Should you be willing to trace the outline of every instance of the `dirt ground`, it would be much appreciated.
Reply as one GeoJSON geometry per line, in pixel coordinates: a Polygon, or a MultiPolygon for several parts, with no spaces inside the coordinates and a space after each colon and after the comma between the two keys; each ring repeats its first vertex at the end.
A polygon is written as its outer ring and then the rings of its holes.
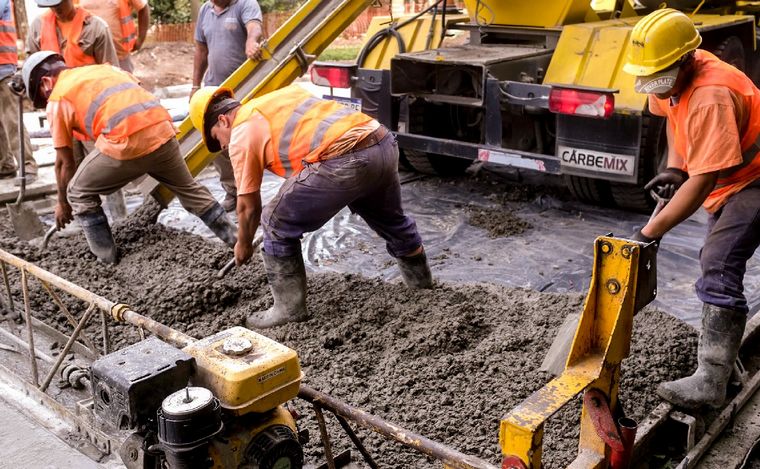
{"type": "MultiPolygon", "coordinates": [[[[312,318],[307,322],[274,328],[263,333],[299,351],[306,384],[396,423],[466,452],[499,464],[498,422],[510,409],[549,380],[549,376],[537,370],[565,313],[581,308],[582,296],[540,293],[485,284],[440,284],[432,291],[412,291],[400,284],[351,275],[310,274],[308,305],[312,318]]],[[[215,275],[231,254],[224,245],[163,226],[131,222],[114,229],[122,260],[115,266],[100,265],[90,253],[82,235],[54,239],[47,254],[14,238],[6,220],[0,228],[0,247],[112,300],[129,303],[135,310],[199,338],[231,326],[241,324],[248,313],[272,305],[262,265],[257,259],[219,281],[215,275]]],[[[694,369],[695,332],[680,322],[657,311],[644,311],[636,317],[631,358],[624,363],[621,396],[627,415],[640,420],[659,402],[652,392],[658,382],[680,376],[694,369]]],[[[544,449],[546,467],[564,467],[577,449],[579,402],[557,414],[547,426],[544,449]]],[[[425,458],[364,431],[359,432],[383,467],[439,467],[425,458]]],[[[39,318],[67,327],[34,281],[31,286],[32,307],[39,318]]],[[[306,448],[308,462],[316,462],[323,455],[309,407],[298,405],[313,438],[306,448]]],[[[117,347],[139,340],[134,328],[114,324],[111,332],[117,347]]],[[[349,447],[336,425],[331,426],[338,450],[349,447]]],[[[97,337],[98,324],[90,325],[90,337],[97,337]]],[[[80,315],[82,306],[66,301],[80,315]]]]}
{"type": "Polygon", "coordinates": [[[193,44],[182,42],[162,43],[149,44],[136,53],[131,57],[135,67],[135,76],[141,80],[146,89],[151,91],[157,88],[183,84],[192,82],[194,48],[193,44]]]}

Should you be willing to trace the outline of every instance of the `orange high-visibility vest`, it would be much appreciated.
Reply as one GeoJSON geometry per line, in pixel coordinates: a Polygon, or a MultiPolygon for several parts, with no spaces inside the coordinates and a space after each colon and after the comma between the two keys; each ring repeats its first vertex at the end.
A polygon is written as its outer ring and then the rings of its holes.
{"type": "Polygon", "coordinates": [[[127,52],[131,52],[136,44],[137,36],[137,29],[132,14],[132,9],[130,0],[119,0],[119,15],[122,37],[121,41],[122,45],[127,52]]]}
{"type": "Polygon", "coordinates": [[[291,85],[250,101],[240,108],[233,123],[233,127],[246,121],[254,112],[258,112],[268,121],[271,131],[271,139],[275,160],[270,170],[276,174],[286,177],[303,169],[303,162],[317,162],[326,149],[347,131],[356,126],[365,124],[371,121],[372,117],[348,108],[334,101],[315,98],[298,85],[291,85]]]}
{"type": "Polygon", "coordinates": [[[13,0],[10,0],[9,4],[10,12],[10,19],[7,21],[0,20],[0,64],[18,64],[17,35],[15,25],[13,0]]]}
{"type": "MultiPolygon", "coordinates": [[[[690,85],[680,96],[677,105],[671,105],[669,99],[658,100],[659,107],[666,112],[669,124],[674,131],[674,143],[678,153],[686,158],[689,142],[686,125],[690,99],[694,91],[699,87],[715,85],[726,86],[743,99],[745,105],[749,112],[746,128],[740,129],[740,143],[743,161],[740,165],[720,171],[715,189],[710,193],[703,205],[710,212],[716,212],[727,200],[730,196],[760,177],[760,91],[747,76],[734,67],[722,61],[709,52],[697,49],[695,55],[695,75],[690,85]]],[[[737,123],[738,128],[743,123],[737,123]]],[[[686,169],[688,173],[688,160],[686,169]]]]}
{"type": "Polygon", "coordinates": [[[40,46],[41,50],[53,51],[62,55],[67,66],[72,67],[95,64],[96,62],[94,57],[86,54],[79,46],[79,41],[84,25],[85,20],[92,16],[89,12],[81,8],[76,8],[76,13],[72,21],[73,26],[68,37],[65,37],[66,43],[65,51],[61,52],[61,48],[58,41],[57,26],[57,19],[53,11],[49,10],[41,15],[42,25],[40,41],[40,46]]]}
{"type": "Polygon", "coordinates": [[[110,141],[120,141],[146,128],[164,121],[172,122],[170,115],[154,96],[142,88],[133,76],[107,64],[101,64],[68,69],[61,72],[48,101],[58,101],[65,99],[74,105],[75,113],[74,128],[92,140],[96,140],[101,135],[105,135],[110,141]]]}

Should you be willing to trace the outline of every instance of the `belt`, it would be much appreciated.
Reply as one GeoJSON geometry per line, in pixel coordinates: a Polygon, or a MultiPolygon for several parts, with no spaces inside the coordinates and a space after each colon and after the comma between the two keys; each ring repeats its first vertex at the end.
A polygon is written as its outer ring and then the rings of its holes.
{"type": "Polygon", "coordinates": [[[381,141],[389,132],[389,131],[385,126],[381,125],[381,126],[368,135],[364,138],[355,144],[349,151],[352,152],[359,151],[370,147],[375,145],[381,141]]]}

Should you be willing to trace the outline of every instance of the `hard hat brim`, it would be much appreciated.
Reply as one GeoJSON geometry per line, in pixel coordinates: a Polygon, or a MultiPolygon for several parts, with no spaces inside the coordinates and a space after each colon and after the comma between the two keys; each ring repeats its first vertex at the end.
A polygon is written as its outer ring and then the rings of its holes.
{"type": "Polygon", "coordinates": [[[53,7],[57,6],[61,4],[63,0],[36,0],[36,4],[40,7],[53,7]]]}
{"type": "Polygon", "coordinates": [[[647,76],[638,76],[635,81],[634,88],[637,93],[648,94],[661,94],[666,93],[672,89],[676,82],[680,67],[676,66],[647,76]]]}

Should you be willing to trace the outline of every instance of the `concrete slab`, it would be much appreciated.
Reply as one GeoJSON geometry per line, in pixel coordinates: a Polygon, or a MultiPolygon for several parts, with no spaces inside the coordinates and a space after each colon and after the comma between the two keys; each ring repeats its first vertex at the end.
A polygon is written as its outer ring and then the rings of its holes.
{"type": "Polygon", "coordinates": [[[34,423],[0,398],[0,422],[4,422],[0,429],[0,457],[0,467],[19,468],[62,469],[74,468],[83,469],[99,469],[103,467],[77,451],[48,431],[34,423]]]}

